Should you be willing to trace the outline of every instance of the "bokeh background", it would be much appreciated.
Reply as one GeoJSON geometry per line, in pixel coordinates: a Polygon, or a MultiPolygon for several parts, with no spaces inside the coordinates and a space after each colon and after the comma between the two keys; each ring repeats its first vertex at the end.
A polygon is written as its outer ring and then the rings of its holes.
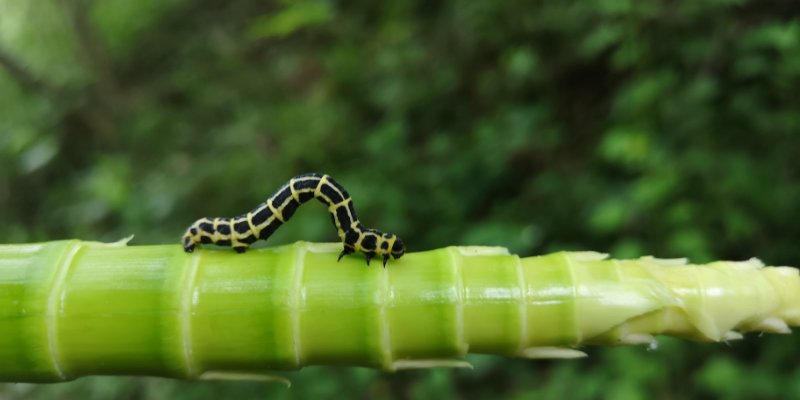
{"type": "MultiPolygon", "coordinates": [[[[294,174],[315,171],[330,173],[350,190],[364,223],[398,233],[413,251],[454,244],[503,245],[524,256],[577,248],[604,251],[616,257],[687,257],[696,262],[757,256],[770,265],[800,265],[800,4],[794,1],[709,0],[680,2],[658,0],[518,1],[501,0],[389,1],[48,0],[34,1],[0,0],[0,243],[76,238],[111,241],[135,233],[133,244],[176,243],[186,225],[201,215],[235,215],[258,203],[294,174]]],[[[589,360],[532,362],[475,355],[471,371],[430,370],[385,374],[368,369],[315,367],[289,374],[294,387],[248,382],[193,383],[154,378],[101,377],[54,385],[1,384],[0,397],[11,399],[427,398],[660,399],[710,397],[735,398],[800,398],[799,336],[749,336],[742,342],[702,345],[662,337],[658,351],[641,348],[589,349],[589,360]]],[[[308,206],[271,239],[271,243],[337,240],[323,207],[308,206]]]]}

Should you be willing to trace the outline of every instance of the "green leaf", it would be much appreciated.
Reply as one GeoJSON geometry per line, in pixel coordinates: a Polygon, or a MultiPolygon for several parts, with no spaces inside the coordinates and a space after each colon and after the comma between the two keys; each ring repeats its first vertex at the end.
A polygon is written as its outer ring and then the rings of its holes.
{"type": "Polygon", "coordinates": [[[333,13],[330,5],[326,2],[309,2],[300,2],[291,4],[282,10],[272,15],[264,15],[256,19],[250,26],[248,30],[248,37],[255,39],[274,37],[281,37],[289,35],[301,29],[325,24],[332,19],[333,13]]]}

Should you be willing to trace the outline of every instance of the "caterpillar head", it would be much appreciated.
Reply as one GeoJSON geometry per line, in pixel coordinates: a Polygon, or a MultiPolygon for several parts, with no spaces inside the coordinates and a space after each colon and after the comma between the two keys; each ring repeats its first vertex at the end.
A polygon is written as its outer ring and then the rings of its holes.
{"type": "Polygon", "coordinates": [[[394,259],[398,259],[404,255],[406,249],[404,244],[402,240],[398,237],[397,237],[392,246],[391,250],[391,254],[394,259]]]}

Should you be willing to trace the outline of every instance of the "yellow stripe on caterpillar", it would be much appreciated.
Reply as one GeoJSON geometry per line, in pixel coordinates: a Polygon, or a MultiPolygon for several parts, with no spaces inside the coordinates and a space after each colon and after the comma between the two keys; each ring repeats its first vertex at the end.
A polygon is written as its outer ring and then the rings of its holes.
{"type": "Polygon", "coordinates": [[[252,219],[252,213],[247,213],[246,215],[246,219],[248,223],[248,225],[252,234],[257,237],[260,231],[260,229],[253,224],[252,219]]]}
{"type": "Polygon", "coordinates": [[[285,223],[286,222],[281,214],[281,211],[280,211],[273,206],[271,201],[267,201],[267,206],[272,213],[273,216],[278,219],[281,223],[285,223]]]}
{"type": "Polygon", "coordinates": [[[300,203],[299,195],[298,194],[291,183],[291,180],[290,183],[288,185],[290,189],[291,193],[293,199],[299,203],[300,203]]]}

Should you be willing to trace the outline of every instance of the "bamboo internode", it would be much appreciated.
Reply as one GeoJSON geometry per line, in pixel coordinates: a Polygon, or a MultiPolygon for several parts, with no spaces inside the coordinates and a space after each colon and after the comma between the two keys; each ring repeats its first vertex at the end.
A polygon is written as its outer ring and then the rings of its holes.
{"type": "Polygon", "coordinates": [[[266,377],[268,371],[294,369],[316,364],[359,365],[391,371],[406,368],[469,366],[463,359],[468,351],[526,358],[581,357],[580,345],[655,344],[655,335],[665,334],[703,341],[739,340],[746,331],[789,333],[789,326],[800,326],[800,277],[796,268],[763,266],[758,260],[689,265],[683,260],[663,260],[647,257],[631,260],[614,260],[593,252],[561,252],[543,256],[520,258],[496,247],[450,247],[409,254],[385,268],[364,266],[363,257],[351,256],[336,262],[342,244],[298,243],[242,253],[206,249],[188,255],[178,245],[132,246],[71,240],[44,243],[0,246],[0,380],[15,382],[55,382],[90,375],[149,375],[193,379],[266,377]]]}

